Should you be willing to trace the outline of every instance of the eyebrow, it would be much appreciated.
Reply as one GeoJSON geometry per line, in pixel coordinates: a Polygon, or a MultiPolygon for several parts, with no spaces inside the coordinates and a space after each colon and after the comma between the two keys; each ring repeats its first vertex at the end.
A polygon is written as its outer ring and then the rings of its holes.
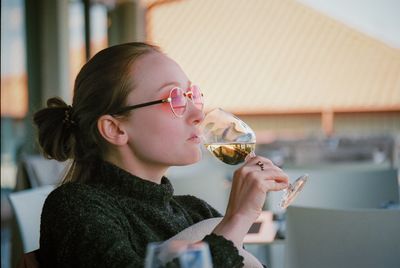
{"type": "MultiPolygon", "coordinates": [[[[173,86],[178,86],[179,88],[179,83],[175,82],[168,82],[164,84],[160,87],[159,87],[158,91],[160,91],[164,88],[168,86],[175,85],[173,86]]],[[[189,79],[187,88],[191,87],[189,86],[192,85],[192,83],[189,79]]]]}

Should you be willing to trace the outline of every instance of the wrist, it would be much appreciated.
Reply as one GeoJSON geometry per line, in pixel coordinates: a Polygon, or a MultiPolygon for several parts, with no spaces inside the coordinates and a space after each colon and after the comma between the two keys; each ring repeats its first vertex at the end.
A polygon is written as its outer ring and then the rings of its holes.
{"type": "Polygon", "coordinates": [[[219,235],[223,236],[227,239],[232,241],[236,247],[241,248],[243,243],[243,240],[253,222],[248,216],[243,215],[239,215],[235,215],[229,216],[226,215],[216,227],[213,231],[213,233],[219,235]]]}

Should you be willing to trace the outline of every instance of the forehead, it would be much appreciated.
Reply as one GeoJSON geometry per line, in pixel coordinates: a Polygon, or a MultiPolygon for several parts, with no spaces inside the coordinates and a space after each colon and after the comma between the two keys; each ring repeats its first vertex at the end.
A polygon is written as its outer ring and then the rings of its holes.
{"type": "Polygon", "coordinates": [[[136,62],[133,67],[133,72],[135,83],[135,90],[142,91],[142,90],[149,91],[157,91],[163,85],[170,82],[176,83],[181,86],[186,86],[188,82],[188,78],[181,68],[176,62],[165,55],[161,53],[156,52],[145,55],[136,62]]]}

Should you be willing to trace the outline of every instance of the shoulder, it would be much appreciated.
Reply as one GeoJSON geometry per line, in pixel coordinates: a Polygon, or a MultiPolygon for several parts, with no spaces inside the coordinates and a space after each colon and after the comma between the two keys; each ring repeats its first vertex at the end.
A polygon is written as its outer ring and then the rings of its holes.
{"type": "Polygon", "coordinates": [[[94,199],[103,196],[104,198],[104,193],[103,193],[94,187],[83,183],[69,182],[71,183],[66,183],[58,187],[52,191],[46,199],[46,203],[51,202],[66,202],[70,203],[75,201],[80,202],[78,201],[83,200],[94,199]]]}
{"type": "Polygon", "coordinates": [[[71,182],[62,185],[58,187],[49,194],[44,204],[42,214],[42,218],[48,215],[60,215],[62,214],[66,216],[77,215],[86,215],[98,213],[101,211],[112,211],[116,202],[114,197],[99,189],[90,185],[81,183],[75,183],[71,182]]]}
{"type": "Polygon", "coordinates": [[[88,236],[87,232],[95,232],[103,230],[109,226],[113,226],[117,223],[125,221],[124,215],[120,208],[116,199],[106,192],[90,185],[79,183],[67,183],[57,188],[48,195],[43,207],[41,217],[40,239],[42,243],[46,244],[51,237],[57,237],[57,239],[70,239],[78,234],[88,236]]]}

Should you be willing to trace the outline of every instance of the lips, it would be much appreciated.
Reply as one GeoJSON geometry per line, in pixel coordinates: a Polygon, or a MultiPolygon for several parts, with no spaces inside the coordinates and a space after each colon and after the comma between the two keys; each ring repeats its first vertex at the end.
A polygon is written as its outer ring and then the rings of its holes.
{"type": "Polygon", "coordinates": [[[198,135],[194,134],[192,134],[188,140],[189,141],[196,143],[200,143],[201,141],[200,137],[198,135]]]}

